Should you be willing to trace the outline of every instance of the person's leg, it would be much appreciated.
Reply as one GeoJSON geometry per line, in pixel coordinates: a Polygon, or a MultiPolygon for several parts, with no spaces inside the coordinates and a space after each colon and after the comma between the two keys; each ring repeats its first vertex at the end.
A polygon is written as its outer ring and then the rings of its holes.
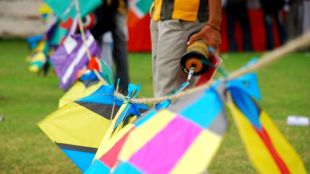
{"type": "Polygon", "coordinates": [[[127,38],[127,33],[126,16],[123,15],[119,13],[116,13],[115,20],[116,27],[115,28],[112,32],[113,42],[113,57],[116,67],[115,82],[117,82],[118,77],[120,80],[120,84],[119,88],[121,93],[127,94],[127,89],[129,81],[128,63],[128,59],[127,38]]]}
{"type": "Polygon", "coordinates": [[[227,20],[228,32],[229,46],[229,50],[232,51],[237,51],[237,44],[235,38],[235,28],[236,18],[235,13],[236,13],[234,9],[234,5],[232,3],[228,3],[227,6],[227,20]]]}
{"type": "Polygon", "coordinates": [[[112,33],[110,32],[108,32],[104,34],[101,40],[102,41],[101,48],[101,54],[100,58],[105,61],[106,64],[110,67],[114,66],[113,65],[113,58],[112,54],[113,44],[112,33]]]}
{"type": "Polygon", "coordinates": [[[302,32],[305,33],[309,31],[310,31],[310,9],[309,11],[310,5],[310,1],[306,0],[304,0],[303,3],[303,8],[304,6],[303,13],[303,19],[302,24],[303,22],[302,32]]]}
{"type": "Polygon", "coordinates": [[[243,2],[239,4],[241,9],[239,14],[239,18],[243,34],[243,49],[246,51],[252,51],[251,36],[249,20],[247,6],[246,7],[246,2],[243,2]]]}
{"type": "Polygon", "coordinates": [[[269,14],[265,14],[264,17],[265,30],[266,34],[266,47],[268,50],[272,50],[274,47],[273,37],[272,26],[272,22],[273,20],[271,15],[269,14]]]}
{"type": "Polygon", "coordinates": [[[152,42],[157,44],[153,46],[153,70],[154,92],[154,97],[160,97],[164,96],[168,94],[172,91],[178,88],[187,78],[187,74],[183,72],[180,66],[180,60],[183,54],[185,53],[189,36],[195,32],[197,32],[202,28],[203,24],[199,23],[184,22],[177,20],[169,20],[165,21],[161,21],[157,22],[156,26],[152,31],[157,28],[158,33],[152,34],[152,42]]]}
{"type": "Polygon", "coordinates": [[[276,24],[280,40],[280,43],[281,45],[285,43],[287,39],[287,36],[285,28],[283,23],[283,19],[281,15],[280,16],[280,12],[278,12],[275,16],[276,24]]]}
{"type": "Polygon", "coordinates": [[[295,38],[300,35],[300,27],[299,7],[299,2],[295,0],[296,1],[292,1],[291,4],[290,9],[287,15],[286,16],[286,20],[285,25],[286,23],[287,39],[290,40],[291,40],[295,38]]]}
{"type": "Polygon", "coordinates": [[[155,96],[156,87],[155,84],[156,84],[157,74],[155,73],[157,68],[156,65],[156,57],[158,41],[158,22],[156,22],[152,20],[151,21],[150,26],[151,34],[151,38],[152,54],[152,70],[153,86],[153,92],[155,96]]]}

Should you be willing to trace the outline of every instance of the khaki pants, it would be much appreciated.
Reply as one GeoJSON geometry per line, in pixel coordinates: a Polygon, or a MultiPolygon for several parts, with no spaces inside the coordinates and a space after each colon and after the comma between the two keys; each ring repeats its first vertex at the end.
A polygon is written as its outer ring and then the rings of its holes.
{"type": "Polygon", "coordinates": [[[197,22],[195,23],[191,22],[187,22],[179,20],[172,20],[160,21],[156,22],[152,20],[151,23],[152,54],[153,77],[153,81],[154,97],[160,97],[165,96],[173,90],[178,88],[181,84],[187,80],[187,74],[182,71],[180,64],[180,60],[182,56],[185,52],[187,47],[187,43],[189,36],[198,31],[204,26],[204,23],[197,22]]]}

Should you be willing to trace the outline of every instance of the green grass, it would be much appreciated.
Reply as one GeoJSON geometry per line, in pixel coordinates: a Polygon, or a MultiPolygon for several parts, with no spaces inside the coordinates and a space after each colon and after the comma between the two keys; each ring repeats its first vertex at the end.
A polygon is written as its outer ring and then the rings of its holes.
{"type": "MultiPolygon", "coordinates": [[[[33,174],[37,173],[56,174],[61,174],[80,173],[76,168],[44,134],[38,129],[37,122],[42,119],[48,114],[57,108],[58,99],[64,94],[58,87],[58,80],[53,72],[46,77],[39,76],[28,72],[25,57],[28,53],[27,46],[24,41],[14,40],[0,40],[0,116],[4,116],[6,120],[0,123],[0,174],[33,174]]],[[[299,115],[310,116],[310,104],[308,101],[310,98],[310,75],[309,71],[310,63],[310,58],[302,53],[295,53],[290,55],[286,58],[263,69],[258,72],[260,85],[263,98],[262,105],[272,118],[281,131],[296,149],[304,161],[308,171],[310,171],[310,152],[309,148],[310,140],[310,131],[308,127],[292,127],[286,125],[286,117],[289,115],[299,115]]],[[[219,153],[213,161],[209,171],[211,173],[256,173],[250,163],[233,122],[230,119],[231,125],[219,153]]],[[[130,73],[132,82],[141,84],[142,88],[140,97],[148,97],[152,96],[152,87],[151,62],[149,54],[130,54],[130,73]]],[[[236,54],[223,54],[225,68],[231,71],[238,68],[246,63],[250,58],[259,54],[236,54]]]]}

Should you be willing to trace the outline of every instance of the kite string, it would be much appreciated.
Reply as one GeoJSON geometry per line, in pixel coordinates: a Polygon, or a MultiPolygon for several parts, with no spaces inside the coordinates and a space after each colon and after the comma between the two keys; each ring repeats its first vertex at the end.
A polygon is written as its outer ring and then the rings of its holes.
{"type": "MultiPolygon", "coordinates": [[[[297,50],[305,47],[310,46],[310,31],[303,35],[287,43],[281,47],[278,48],[270,52],[265,53],[256,63],[249,66],[245,68],[239,69],[232,72],[226,77],[219,80],[227,81],[232,80],[239,77],[243,75],[260,69],[267,65],[268,65],[277,60],[284,58],[284,56],[297,50]]],[[[187,95],[189,95],[201,90],[209,88],[214,81],[215,80],[212,80],[202,85],[186,90],[174,95],[166,97],[153,98],[149,98],[131,99],[132,102],[139,103],[151,104],[158,103],[167,99],[174,100],[178,99],[187,95]]],[[[121,95],[118,97],[122,97],[121,95]]]]}
{"type": "MultiPolygon", "coordinates": [[[[76,10],[78,21],[78,23],[81,35],[83,45],[85,48],[87,55],[88,59],[90,60],[92,56],[89,48],[87,44],[85,31],[84,28],[81,15],[80,9],[80,5],[78,0],[74,0],[75,4],[76,10]]],[[[107,83],[101,76],[97,70],[93,70],[93,71],[99,80],[100,81],[105,84],[107,84],[107,83]]]]}
{"type": "MultiPolygon", "coordinates": [[[[241,76],[259,69],[277,60],[284,58],[285,55],[310,45],[310,31],[303,35],[270,52],[268,52],[261,57],[256,63],[249,66],[248,67],[231,72],[228,76],[220,80],[231,80],[241,76]]],[[[211,80],[204,84],[181,92],[174,95],[162,97],[154,98],[150,98],[130,99],[131,102],[149,104],[153,104],[161,102],[168,99],[171,100],[176,100],[187,95],[189,95],[201,90],[209,88],[214,81],[215,80],[211,80]]],[[[80,30],[82,38],[83,43],[86,48],[87,54],[90,60],[91,54],[89,49],[86,43],[85,31],[84,30],[80,12],[80,8],[78,0],[75,0],[75,2],[80,30]]],[[[116,91],[114,96],[124,99],[127,97],[116,91]]],[[[105,80],[101,77],[97,71],[94,71],[97,76],[99,80],[105,82],[105,80]]]]}
{"type": "MultiPolygon", "coordinates": [[[[306,47],[310,45],[310,32],[307,32],[307,33],[297,38],[274,50],[263,55],[256,63],[249,66],[245,68],[237,70],[232,72],[226,77],[220,80],[226,81],[234,79],[239,77],[243,75],[254,71],[264,67],[265,66],[277,60],[284,58],[285,55],[295,51],[301,48],[302,48],[306,47]]],[[[170,96],[155,98],[149,98],[131,99],[131,102],[149,104],[153,104],[161,102],[168,99],[171,100],[176,100],[187,95],[189,95],[201,90],[209,88],[214,81],[215,80],[210,80],[210,81],[200,86],[192,88],[170,96]]],[[[124,98],[126,97],[119,93],[116,93],[116,96],[120,98],[124,98]]]]}
{"type": "MultiPolygon", "coordinates": [[[[87,44],[85,31],[84,28],[80,11],[80,7],[79,2],[78,0],[75,0],[76,9],[78,21],[80,31],[82,39],[83,45],[85,47],[88,58],[90,60],[92,56],[88,46],[87,44]]],[[[94,69],[93,71],[96,75],[99,80],[104,84],[108,84],[107,83],[101,76],[98,71],[94,69]]],[[[110,120],[112,120],[114,113],[116,102],[114,99],[112,110],[110,117],[110,120]]]]}
{"type": "Polygon", "coordinates": [[[91,58],[92,57],[88,46],[87,45],[86,37],[85,32],[83,25],[83,24],[80,11],[80,7],[79,2],[78,0],[74,0],[75,2],[76,10],[78,21],[80,31],[82,39],[83,44],[86,50],[87,55],[90,60],[91,58]]]}

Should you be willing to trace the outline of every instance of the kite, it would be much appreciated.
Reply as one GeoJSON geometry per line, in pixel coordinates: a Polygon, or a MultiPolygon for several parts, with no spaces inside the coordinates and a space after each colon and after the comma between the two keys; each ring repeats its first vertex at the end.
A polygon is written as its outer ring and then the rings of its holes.
{"type": "Polygon", "coordinates": [[[49,46],[47,42],[43,39],[39,41],[39,40],[35,40],[40,38],[30,38],[29,40],[30,44],[30,47],[34,47],[31,54],[26,59],[29,63],[29,68],[28,68],[30,72],[38,72],[43,69],[43,68],[46,64],[48,60],[47,55],[49,50],[49,46]],[[38,41],[37,43],[34,42],[38,41]]]}
{"type": "MultiPolygon", "coordinates": [[[[95,156],[95,159],[91,166],[85,171],[85,174],[107,173],[109,173],[112,169],[117,163],[117,158],[124,144],[127,139],[129,134],[136,128],[135,125],[136,125],[131,119],[126,125],[126,126],[119,130],[120,131],[116,133],[111,132],[107,135],[106,133],[105,137],[107,137],[101,143],[95,156]]],[[[140,118],[144,120],[149,118],[149,116],[158,111],[162,109],[166,108],[171,104],[170,100],[167,100],[157,104],[155,108],[149,111],[143,116],[140,118]]],[[[112,130],[115,126],[116,121],[110,125],[110,127],[112,130]]],[[[114,118],[116,120],[119,118],[119,115],[114,118]]]]}
{"type": "MultiPolygon", "coordinates": [[[[39,126],[48,137],[59,146],[64,153],[83,171],[88,168],[92,161],[103,137],[116,113],[118,112],[124,101],[113,96],[114,92],[114,86],[104,85],[92,94],[76,101],[65,105],[54,112],[38,123],[39,126]]],[[[137,114],[137,111],[143,111],[148,109],[147,105],[139,104],[133,104],[132,109],[128,110],[127,115],[133,115],[137,114]]]]}
{"type": "Polygon", "coordinates": [[[259,89],[257,85],[257,78],[255,74],[250,74],[228,82],[227,87],[230,99],[228,100],[227,104],[233,116],[233,119],[237,127],[248,154],[255,168],[261,173],[279,173],[284,174],[293,173],[300,174],[307,173],[301,159],[292,146],[287,141],[267,114],[257,103],[254,98],[260,99],[259,89]]]}
{"type": "Polygon", "coordinates": [[[97,76],[94,71],[88,69],[82,70],[80,71],[80,75],[78,75],[78,79],[70,89],[63,95],[59,101],[59,108],[65,105],[83,97],[85,97],[91,94],[97,90],[100,87],[105,84],[106,85],[112,85],[113,83],[113,75],[111,70],[107,64],[102,60],[99,61],[100,66],[98,75],[104,80],[102,82],[97,76]]]}
{"type": "MultiPolygon", "coordinates": [[[[51,61],[60,80],[60,87],[65,90],[69,88],[76,80],[79,71],[87,66],[89,61],[89,58],[87,54],[87,49],[84,45],[82,41],[81,35],[75,34],[76,35],[71,35],[67,37],[62,45],[58,47],[58,48],[51,57],[51,61]]],[[[86,34],[86,44],[89,49],[91,56],[99,56],[99,51],[100,53],[99,47],[96,42],[93,36],[88,32],[86,34]]]]}
{"type": "Polygon", "coordinates": [[[134,26],[137,22],[138,21],[148,14],[150,9],[153,2],[153,0],[129,0],[129,4],[128,19],[128,25],[129,27],[134,26]]]}
{"type": "Polygon", "coordinates": [[[62,44],[65,39],[68,35],[69,33],[69,29],[64,27],[62,22],[56,21],[46,33],[46,38],[51,46],[55,47],[55,48],[62,44]]]}
{"type": "MultiPolygon", "coordinates": [[[[115,173],[180,173],[181,170],[184,173],[203,173],[209,165],[212,159],[215,155],[222,141],[227,128],[227,123],[223,104],[216,90],[212,88],[206,91],[202,90],[190,96],[184,97],[180,99],[166,109],[151,112],[134,123],[135,128],[128,136],[118,156],[118,164],[111,170],[115,173]]],[[[106,169],[106,165],[101,165],[98,169],[102,169],[106,169]]],[[[100,165],[97,161],[96,165],[100,165]]]]}
{"type": "Polygon", "coordinates": [[[37,36],[28,37],[27,40],[29,47],[29,49],[35,49],[37,47],[38,43],[44,39],[44,36],[42,35],[35,35],[37,36]]]}
{"type": "Polygon", "coordinates": [[[46,74],[50,65],[49,58],[49,56],[53,50],[55,48],[61,44],[66,36],[69,34],[69,30],[71,27],[70,25],[68,29],[63,27],[63,23],[60,22],[50,14],[47,14],[46,18],[48,16],[52,18],[47,23],[47,19],[46,21],[48,29],[44,35],[34,36],[27,39],[28,43],[29,43],[29,47],[32,51],[31,55],[29,55],[26,59],[29,63],[29,71],[32,72],[40,72],[41,70],[46,74]]]}
{"type": "Polygon", "coordinates": [[[71,103],[78,99],[88,96],[100,88],[104,83],[99,81],[94,82],[84,81],[78,80],[64,95],[60,98],[58,107],[60,108],[69,103],[71,103]]]}
{"type": "MultiPolygon", "coordinates": [[[[70,18],[74,19],[76,16],[76,12],[75,1],[73,0],[45,0],[45,4],[46,2],[50,8],[51,8],[58,18],[60,18],[62,21],[66,21],[69,17],[70,18]]],[[[102,1],[100,0],[90,0],[92,1],[86,0],[78,0],[80,5],[80,9],[81,17],[83,18],[89,13],[96,9],[96,8],[102,4],[102,1]]]]}
{"type": "Polygon", "coordinates": [[[39,8],[38,10],[39,14],[44,15],[48,15],[53,13],[51,8],[45,3],[42,3],[39,8]]]}

